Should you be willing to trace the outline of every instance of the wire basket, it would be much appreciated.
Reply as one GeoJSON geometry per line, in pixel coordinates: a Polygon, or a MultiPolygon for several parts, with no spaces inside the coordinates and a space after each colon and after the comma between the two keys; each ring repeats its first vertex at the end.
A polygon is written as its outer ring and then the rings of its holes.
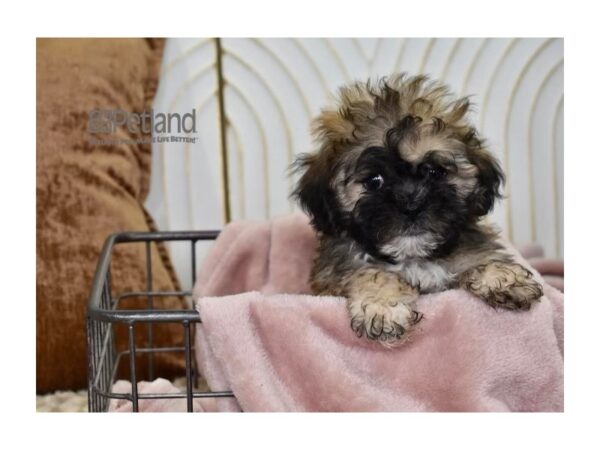
{"type": "Polygon", "coordinates": [[[193,356],[193,325],[202,321],[199,313],[193,309],[172,310],[155,308],[155,303],[166,297],[191,297],[191,291],[153,291],[151,244],[159,242],[176,241],[190,244],[192,287],[196,276],[196,244],[200,241],[215,240],[220,231],[183,231],[179,232],[129,232],[113,234],[105,242],[97,266],[90,295],[87,317],[88,395],[89,412],[108,412],[111,399],[124,399],[130,401],[134,412],[139,412],[139,400],[187,398],[187,412],[194,412],[193,399],[207,397],[235,397],[231,391],[212,392],[195,390],[198,374],[193,356]],[[137,387],[140,358],[144,354],[147,373],[150,380],[154,379],[155,369],[155,355],[161,352],[183,353],[185,361],[185,392],[160,394],[138,393],[137,387]],[[115,247],[125,243],[145,246],[145,257],[146,287],[145,291],[114,293],[111,284],[111,261],[115,247]],[[184,345],[155,347],[154,327],[164,323],[181,324],[184,345]],[[131,384],[131,394],[112,393],[112,387],[120,370],[127,364],[128,359],[129,380],[131,384]],[[145,298],[145,309],[123,309],[124,300],[132,297],[145,298]],[[127,343],[118,343],[115,326],[127,327],[127,343]],[[147,346],[139,347],[136,343],[136,334],[143,325],[145,329],[147,346]],[[122,344],[126,350],[117,350],[122,344]]]}

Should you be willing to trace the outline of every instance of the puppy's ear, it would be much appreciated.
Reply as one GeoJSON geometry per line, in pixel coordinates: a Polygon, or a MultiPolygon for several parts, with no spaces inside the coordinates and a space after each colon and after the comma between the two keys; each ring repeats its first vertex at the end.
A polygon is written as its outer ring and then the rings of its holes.
{"type": "Polygon", "coordinates": [[[333,175],[332,169],[325,159],[324,155],[314,154],[303,154],[298,156],[291,168],[293,172],[301,174],[300,178],[292,195],[299,203],[305,212],[307,212],[311,218],[311,223],[316,230],[327,234],[333,234],[340,229],[340,218],[338,205],[334,190],[330,185],[330,181],[333,175]]]}
{"type": "Polygon", "coordinates": [[[500,189],[503,184],[505,179],[504,174],[496,158],[486,149],[479,145],[469,152],[469,159],[478,169],[478,182],[475,188],[469,197],[469,206],[473,215],[480,217],[489,213],[492,209],[497,198],[501,198],[500,189]]]}

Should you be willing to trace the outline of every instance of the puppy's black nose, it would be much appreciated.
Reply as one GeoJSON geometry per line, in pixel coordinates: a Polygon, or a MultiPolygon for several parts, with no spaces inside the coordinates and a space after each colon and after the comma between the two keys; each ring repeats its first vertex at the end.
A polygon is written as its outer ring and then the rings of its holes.
{"type": "Polygon", "coordinates": [[[414,201],[408,201],[404,206],[402,213],[405,219],[411,222],[417,221],[421,216],[424,209],[424,206],[422,202],[414,201]]]}
{"type": "Polygon", "coordinates": [[[412,198],[404,205],[404,209],[409,212],[414,213],[419,212],[422,207],[422,202],[418,201],[416,198],[412,198]]]}
{"type": "Polygon", "coordinates": [[[412,183],[404,183],[395,193],[395,195],[399,208],[405,213],[412,215],[419,213],[424,208],[426,193],[424,189],[417,185],[412,183]]]}
{"type": "Polygon", "coordinates": [[[425,197],[422,193],[413,191],[414,192],[404,192],[403,195],[397,197],[399,209],[405,213],[414,215],[418,213],[422,210],[425,205],[425,197]]]}

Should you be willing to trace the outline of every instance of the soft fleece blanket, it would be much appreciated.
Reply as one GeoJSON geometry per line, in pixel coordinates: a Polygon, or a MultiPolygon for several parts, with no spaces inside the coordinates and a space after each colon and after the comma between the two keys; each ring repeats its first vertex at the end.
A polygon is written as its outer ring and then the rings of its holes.
{"type": "MultiPolygon", "coordinates": [[[[563,293],[545,283],[542,301],[526,313],[492,309],[466,291],[454,290],[420,297],[415,307],[425,315],[404,344],[392,349],[355,336],[350,327],[344,298],[309,296],[308,277],[317,239],[303,214],[295,214],[268,221],[250,221],[233,223],[225,227],[201,268],[193,294],[203,322],[197,327],[196,342],[197,361],[212,390],[232,390],[237,399],[216,399],[217,410],[225,411],[563,411],[563,293]]],[[[541,275],[519,257],[541,282],[541,275]]]]}

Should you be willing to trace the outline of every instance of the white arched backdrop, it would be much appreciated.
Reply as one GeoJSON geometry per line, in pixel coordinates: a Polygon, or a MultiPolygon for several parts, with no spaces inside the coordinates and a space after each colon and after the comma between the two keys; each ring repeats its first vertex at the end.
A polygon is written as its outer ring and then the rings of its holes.
{"type": "MultiPolygon", "coordinates": [[[[161,230],[220,229],[226,221],[244,218],[266,218],[292,211],[295,207],[289,200],[292,182],[286,170],[296,154],[311,150],[309,122],[340,85],[352,80],[387,75],[394,72],[423,73],[444,81],[459,95],[470,95],[476,107],[472,117],[507,172],[506,199],[498,204],[491,217],[501,228],[505,236],[517,244],[536,242],[541,244],[549,256],[563,256],[563,39],[456,38],[308,39],[227,39],[213,39],[168,39],[163,59],[160,83],[154,105],[158,112],[187,112],[195,107],[197,114],[197,142],[192,144],[168,143],[154,144],[150,194],[146,206],[161,230]],[[220,135],[220,113],[225,117],[225,140],[220,135]],[[227,187],[223,181],[224,165],[229,173],[227,187]],[[219,102],[219,85],[223,93],[222,109],[219,102]]],[[[173,245],[170,250],[176,267],[184,285],[189,288],[189,248],[173,245]]],[[[202,247],[197,251],[200,259],[206,251],[202,247]]]]}

